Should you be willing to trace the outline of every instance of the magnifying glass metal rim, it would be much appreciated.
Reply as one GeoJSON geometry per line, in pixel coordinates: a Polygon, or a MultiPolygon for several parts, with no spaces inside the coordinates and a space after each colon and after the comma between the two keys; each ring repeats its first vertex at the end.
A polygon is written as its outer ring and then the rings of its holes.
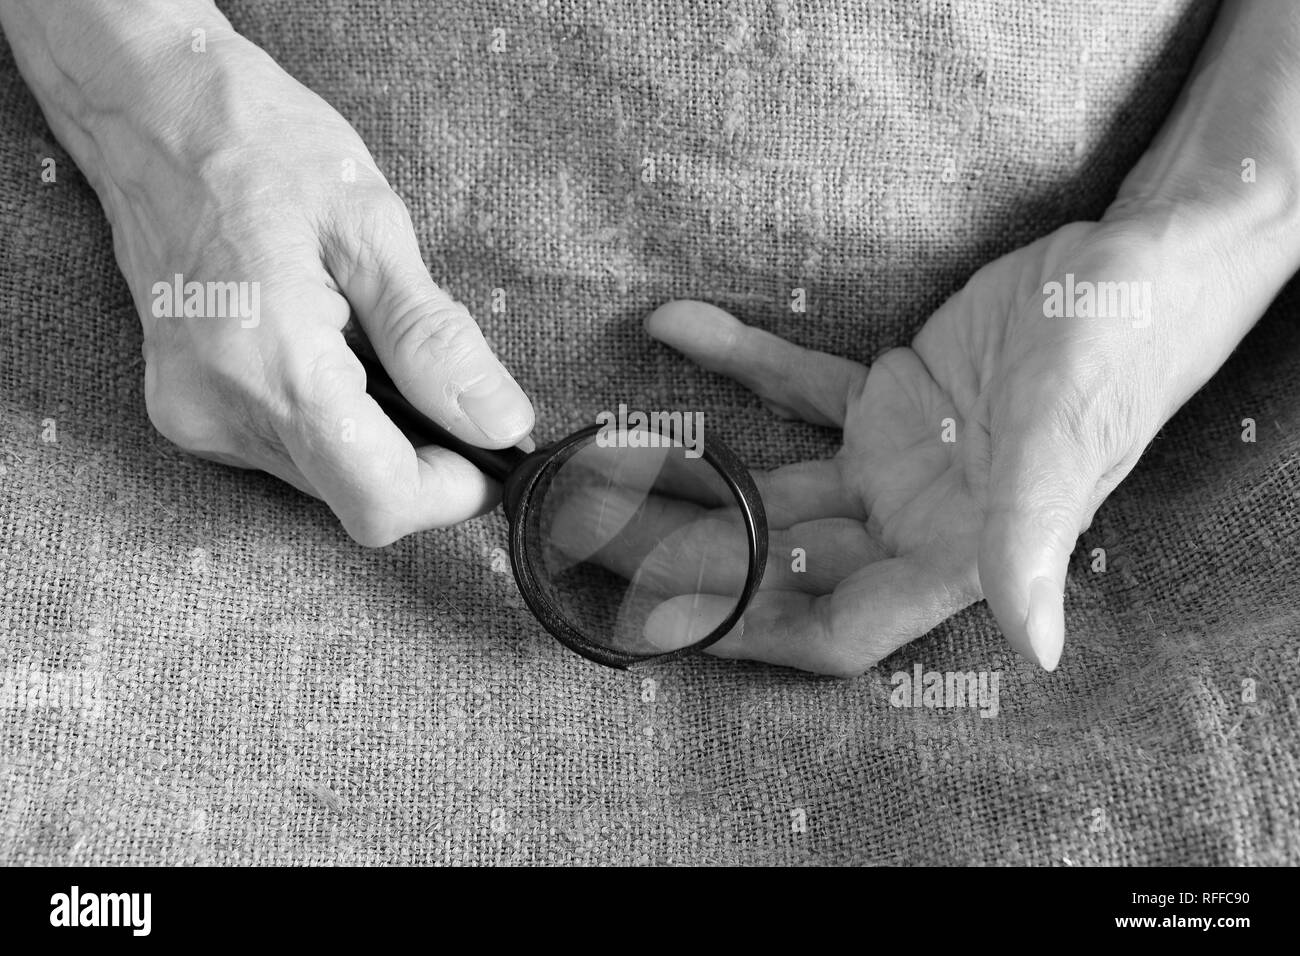
{"type": "Polygon", "coordinates": [[[735,453],[722,442],[712,437],[703,444],[703,457],[725,481],[738,505],[746,527],[749,561],[745,585],[730,615],[703,639],[673,650],[648,655],[622,651],[592,641],[573,627],[545,596],[546,590],[536,582],[525,553],[522,514],[549,462],[570,448],[594,437],[605,426],[593,425],[572,434],[553,445],[527,454],[518,449],[484,449],[460,440],[412,406],[399,391],[367,343],[353,341],[353,348],[366,370],[368,392],[409,435],[456,452],[503,485],[503,509],[509,523],[510,557],[516,584],[526,604],[546,630],[568,649],[593,662],[624,670],[652,662],[665,662],[692,654],[722,639],[739,621],[762,580],[768,551],[768,530],[762,500],[751,473],[735,453]]]}
{"type": "Polygon", "coordinates": [[[734,627],[745,611],[764,574],[768,547],[768,530],[761,497],[749,471],[731,449],[716,439],[710,438],[702,445],[703,457],[725,481],[737,503],[746,528],[749,558],[745,585],[730,614],[704,638],[677,649],[656,653],[639,654],[620,650],[592,641],[571,625],[561,612],[547,599],[545,587],[538,582],[526,555],[524,512],[550,462],[572,447],[589,441],[606,426],[593,425],[572,434],[554,445],[533,453],[536,463],[524,462],[518,473],[520,482],[506,492],[507,516],[510,527],[510,558],[516,582],[525,602],[547,631],[569,649],[589,660],[614,668],[626,670],[643,664],[667,662],[699,651],[718,641],[734,627]]]}

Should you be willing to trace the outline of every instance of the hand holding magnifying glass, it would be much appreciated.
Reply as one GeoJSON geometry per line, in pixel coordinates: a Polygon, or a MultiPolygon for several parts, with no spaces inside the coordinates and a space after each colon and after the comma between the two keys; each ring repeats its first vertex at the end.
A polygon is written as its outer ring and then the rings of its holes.
{"type": "Polygon", "coordinates": [[[689,439],[680,415],[646,423],[622,422],[592,426],[530,454],[515,448],[488,450],[463,442],[420,413],[400,393],[374,356],[353,344],[367,371],[367,390],[416,445],[436,444],[462,456],[503,485],[503,505],[510,527],[510,558],[522,596],[544,627],[565,645],[588,659],[619,669],[691,653],[719,640],[735,626],[760,583],[766,562],[767,531],[761,498],[746,468],[729,448],[711,436],[700,442],[689,439]]]}

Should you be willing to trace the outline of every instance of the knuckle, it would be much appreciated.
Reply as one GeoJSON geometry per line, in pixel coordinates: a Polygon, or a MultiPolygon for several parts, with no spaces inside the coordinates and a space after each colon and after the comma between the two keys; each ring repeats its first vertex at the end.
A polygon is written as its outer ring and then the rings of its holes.
{"type": "Polygon", "coordinates": [[[413,225],[409,210],[403,199],[390,188],[385,186],[376,188],[367,202],[367,216],[377,235],[382,236],[400,235],[405,236],[413,231],[413,225]]]}
{"type": "Polygon", "coordinates": [[[365,391],[365,371],[349,351],[294,347],[286,350],[280,358],[280,374],[288,406],[287,413],[303,421],[316,424],[327,422],[342,397],[365,391]]]}
{"type": "Polygon", "coordinates": [[[1080,531],[1080,519],[1071,512],[1059,507],[1053,507],[1038,511],[1033,518],[1033,525],[1045,539],[1063,549],[1072,550],[1080,531]]]}
{"type": "Polygon", "coordinates": [[[260,359],[243,347],[241,343],[232,342],[227,339],[216,339],[210,342],[201,359],[201,377],[221,395],[237,399],[242,399],[258,391],[257,384],[263,375],[260,359]]]}
{"type": "Polygon", "coordinates": [[[403,199],[386,184],[375,183],[356,195],[360,208],[361,225],[365,230],[378,236],[384,235],[386,231],[396,228],[405,229],[411,222],[409,211],[403,199]]]}
{"type": "Polygon", "coordinates": [[[195,454],[219,450],[213,425],[174,389],[159,385],[146,388],[145,401],[148,418],[155,429],[167,440],[186,451],[195,454]]]}
{"type": "Polygon", "coordinates": [[[363,212],[358,216],[345,214],[344,221],[352,221],[350,228],[337,230],[341,235],[349,237],[349,244],[355,243],[356,261],[364,268],[392,260],[392,252],[397,244],[405,246],[415,241],[414,226],[407,206],[395,192],[384,186],[371,189],[361,198],[363,212]]]}
{"type": "Polygon", "coordinates": [[[351,536],[364,547],[375,548],[385,547],[399,540],[415,529],[410,526],[409,518],[404,520],[393,506],[393,498],[381,497],[371,485],[360,494],[344,524],[351,536]]]}
{"type": "Polygon", "coordinates": [[[347,200],[328,208],[319,231],[324,257],[347,276],[372,278],[382,274],[401,258],[399,253],[418,246],[413,223],[405,202],[385,183],[377,183],[355,190],[349,190],[347,200]]]}
{"type": "Polygon", "coordinates": [[[1029,525],[1040,538],[1059,549],[1072,550],[1081,529],[1077,502],[1065,495],[1057,488],[1048,489],[1041,487],[1030,489],[1029,525]]]}
{"type": "Polygon", "coordinates": [[[413,523],[416,509],[408,506],[414,501],[405,467],[407,459],[414,460],[413,452],[406,446],[395,446],[369,455],[365,460],[356,463],[361,469],[355,478],[353,498],[347,511],[349,517],[344,523],[349,533],[362,546],[374,548],[383,547],[393,543],[418,529],[413,523]]]}
{"type": "Polygon", "coordinates": [[[470,360],[478,346],[476,327],[464,307],[450,298],[442,297],[434,300],[416,303],[394,313],[391,343],[396,352],[412,361],[435,364],[442,367],[455,367],[470,360]]]}

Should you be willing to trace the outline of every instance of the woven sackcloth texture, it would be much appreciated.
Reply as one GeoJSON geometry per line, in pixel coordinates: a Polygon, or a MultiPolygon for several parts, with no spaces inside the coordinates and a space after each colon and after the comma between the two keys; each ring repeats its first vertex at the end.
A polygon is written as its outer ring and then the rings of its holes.
{"type": "MultiPolygon", "coordinates": [[[[1296,690],[1299,675],[1300,289],[1290,287],[1217,378],[1174,418],[1081,540],[1067,593],[1068,647],[1058,673],[1043,674],[1010,652],[981,603],[851,682],[705,658],[628,675],[587,665],[537,627],[499,558],[507,530],[500,513],[373,551],[352,544],[325,507],[268,477],[192,459],[155,434],[144,412],[139,328],[98,201],[51,135],[6,50],[0,57],[0,657],[0,863],[1032,863],[1036,864],[1300,863],[1300,779],[1296,690]],[[1000,712],[890,707],[891,674],[924,669],[1000,673],[1000,712]],[[58,183],[41,182],[43,158],[57,160],[58,183]],[[1257,442],[1242,442],[1242,419],[1257,422],[1257,442]],[[1095,547],[1107,549],[1107,571],[1091,570],[1095,547]]],[[[469,306],[537,404],[540,439],[556,438],[619,403],[704,410],[748,461],[762,467],[834,453],[837,434],[776,419],[741,387],[698,369],[643,334],[642,316],[671,297],[705,298],[794,341],[865,361],[910,338],[933,309],[980,265],[1071,220],[1098,216],[1171,107],[1213,18],[1212,4],[1119,0],[1098,3],[624,0],[617,3],[252,0],[222,5],[234,24],[353,121],[411,210],[433,276],[469,306]],[[791,312],[792,289],[806,288],[808,312],[791,312]],[[493,289],[506,290],[506,312],[491,311],[493,289]]]]}

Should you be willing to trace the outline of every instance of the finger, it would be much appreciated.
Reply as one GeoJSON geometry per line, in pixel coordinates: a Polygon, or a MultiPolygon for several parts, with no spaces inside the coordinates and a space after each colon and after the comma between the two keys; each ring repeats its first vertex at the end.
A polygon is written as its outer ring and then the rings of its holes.
{"type": "MultiPolygon", "coordinates": [[[[565,559],[548,559],[548,571],[556,575],[575,563],[588,560],[629,580],[633,587],[666,596],[686,593],[701,588],[717,594],[740,595],[748,576],[750,551],[744,525],[736,510],[720,510],[691,514],[673,513],[686,506],[669,498],[638,503],[607,501],[606,525],[611,514],[620,514],[618,534],[611,536],[596,526],[595,512],[586,508],[566,513],[554,523],[553,542],[565,559]],[[636,517],[621,517],[635,507],[636,517]]],[[[885,558],[883,546],[869,535],[862,521],[836,518],[805,523],[770,535],[763,575],[763,587],[827,593],[862,565],[885,558]]]]}
{"type": "Polygon", "coordinates": [[[678,499],[600,484],[567,488],[563,501],[543,519],[542,534],[549,543],[545,556],[546,571],[553,581],[577,564],[589,563],[612,571],[627,581],[627,592],[665,596],[709,588],[739,595],[746,579],[750,560],[749,539],[738,509],[709,509],[678,499]]]}
{"type": "MultiPolygon", "coordinates": [[[[698,589],[720,595],[741,595],[748,576],[748,541],[738,514],[707,515],[654,542],[629,542],[628,548],[606,548],[593,558],[603,566],[635,581],[637,586],[665,596],[686,594],[698,589]]],[[[885,548],[871,537],[863,523],[850,519],[822,519],[771,535],[761,585],[766,590],[788,590],[827,594],[863,565],[886,558],[885,548]]]]}
{"type": "Polygon", "coordinates": [[[342,224],[327,253],[327,264],[356,312],[380,360],[398,388],[415,407],[465,441],[489,448],[502,448],[517,444],[531,432],[535,415],[529,399],[493,353],[468,311],[432,281],[424,264],[408,214],[400,201],[393,195],[374,204],[363,222],[342,224]]]}
{"type": "MultiPolygon", "coordinates": [[[[566,470],[582,467],[627,490],[635,488],[709,507],[731,507],[736,503],[735,495],[712,465],[703,459],[664,453],[662,449],[634,449],[593,445],[585,447],[571,457],[565,466],[566,470]]],[[[865,520],[867,511],[859,496],[852,492],[843,472],[846,462],[841,458],[802,462],[766,471],[750,471],[763,503],[770,528],[781,529],[803,521],[826,517],[850,517],[865,520]]]]}
{"type": "Polygon", "coordinates": [[[858,363],[796,345],[760,329],[745,325],[723,310],[702,302],[679,300],[660,307],[645,320],[648,334],[680,351],[701,366],[739,380],[779,414],[826,426],[843,427],[848,405],[862,393],[868,369],[858,363]]]}
{"type": "Polygon", "coordinates": [[[735,501],[734,496],[721,474],[703,457],[691,457],[683,447],[671,445],[628,447],[596,442],[584,446],[565,461],[561,475],[581,480],[584,486],[593,487],[600,485],[676,498],[707,507],[723,507],[735,501]]]}
{"type": "Polygon", "coordinates": [[[764,588],[795,590],[816,594],[830,593],[846,579],[867,565],[886,560],[889,556],[884,545],[869,533],[866,522],[857,519],[833,517],[798,523],[785,530],[773,533],[769,541],[769,561],[763,583],[764,588]]]}
{"type": "MultiPolygon", "coordinates": [[[[547,572],[554,577],[577,563],[589,561],[618,574],[638,588],[677,595],[700,586],[721,594],[740,594],[749,568],[749,539],[738,507],[711,508],[659,493],[659,486],[638,471],[628,474],[601,456],[602,469],[595,471],[565,469],[546,494],[542,533],[551,546],[546,553],[547,572]]],[[[788,529],[770,529],[764,586],[828,590],[854,569],[884,556],[881,546],[869,537],[865,523],[858,519],[830,518],[798,523],[788,529]]],[[[810,469],[792,469],[782,479],[788,491],[806,490],[810,469]]]]}
{"type": "Polygon", "coordinates": [[[752,475],[761,496],[770,529],[785,529],[802,522],[831,517],[850,518],[865,521],[867,517],[866,509],[861,497],[852,491],[844,472],[845,460],[839,458],[802,462],[781,467],[768,471],[753,471],[752,475]]]}
{"type": "Polygon", "coordinates": [[[658,653],[664,653],[693,645],[704,640],[723,624],[736,607],[737,596],[699,592],[674,596],[657,605],[645,619],[643,636],[646,643],[658,653]]]}
{"type": "MultiPolygon", "coordinates": [[[[844,580],[831,594],[821,596],[789,590],[760,590],[744,613],[739,624],[706,651],[717,656],[757,660],[835,676],[857,676],[901,646],[916,639],[979,598],[979,591],[973,561],[966,570],[913,557],[897,557],[869,564],[844,580]]],[[[693,596],[683,596],[673,610],[654,620],[659,632],[649,639],[657,645],[676,629],[690,626],[690,621],[681,619],[693,596]]],[[[717,606],[702,601],[702,619],[717,613],[717,606]]]]}
{"type": "MultiPolygon", "coordinates": [[[[719,520],[706,518],[685,526],[651,547],[650,552],[632,550],[619,554],[602,551],[596,558],[605,566],[625,576],[633,574],[638,585],[668,597],[702,590],[716,595],[741,595],[748,576],[748,543],[739,516],[728,515],[719,520]],[[645,553],[638,566],[634,556],[645,553]]],[[[801,591],[814,594],[829,594],[847,577],[865,565],[888,557],[883,546],[870,536],[862,521],[835,518],[803,523],[770,536],[762,582],[762,589],[801,591]]]]}
{"type": "Polygon", "coordinates": [[[383,546],[412,532],[455,524],[492,508],[500,490],[474,466],[449,450],[431,447],[415,449],[365,390],[366,375],[361,364],[336,331],[312,340],[304,337],[295,342],[294,349],[280,357],[279,379],[286,384],[288,412],[278,434],[295,466],[333,510],[350,535],[365,546],[383,546]]]}
{"type": "Polygon", "coordinates": [[[1043,415],[1041,407],[1011,412],[1005,424],[994,433],[986,517],[980,541],[979,572],[984,594],[1007,639],[1018,652],[1051,672],[1059,664],[1064,642],[1063,598],[1069,558],[1093,508],[1094,493],[1104,465],[1051,416],[1043,415]]]}
{"type": "MultiPolygon", "coordinates": [[[[666,561],[676,557],[675,550],[707,541],[707,534],[714,535],[713,545],[724,547],[721,537],[729,537],[724,518],[711,518],[709,509],[673,498],[605,484],[581,482],[548,491],[540,532],[552,547],[547,552],[547,572],[555,576],[574,564],[592,561],[630,580],[643,566],[648,556],[667,541],[666,561]],[[709,530],[692,538],[682,533],[707,522],[709,530]]],[[[694,565],[705,559],[703,553],[683,551],[680,556],[694,565]]],[[[735,537],[744,544],[743,526],[738,526],[735,537]]]]}

